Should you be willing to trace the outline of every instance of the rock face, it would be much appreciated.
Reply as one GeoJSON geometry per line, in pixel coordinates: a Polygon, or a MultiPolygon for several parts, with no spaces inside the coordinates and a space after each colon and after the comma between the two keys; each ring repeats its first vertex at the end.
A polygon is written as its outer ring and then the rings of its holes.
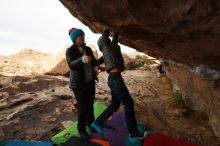
{"type": "MultiPolygon", "coordinates": [[[[70,101],[74,99],[74,95],[71,89],[69,89],[68,84],[69,79],[61,76],[28,76],[24,77],[20,76],[0,76],[0,138],[6,140],[16,139],[38,141],[48,141],[51,137],[70,125],[71,121],[76,121],[76,116],[70,105],[70,101]]],[[[172,85],[169,79],[164,75],[158,78],[157,75],[157,70],[144,70],[140,68],[133,70],[128,70],[122,73],[124,80],[135,103],[135,109],[138,121],[142,121],[147,126],[170,136],[190,142],[206,146],[219,146],[220,142],[220,139],[216,139],[207,123],[200,125],[197,124],[188,117],[184,117],[181,113],[181,109],[173,109],[168,106],[169,99],[172,95],[172,85]]],[[[110,90],[107,84],[107,80],[108,76],[106,72],[103,72],[98,75],[99,81],[96,85],[96,100],[97,100],[108,105],[111,100],[111,95],[110,90]]],[[[120,110],[124,110],[122,105],[120,110]]]]}
{"type": "Polygon", "coordinates": [[[70,0],[59,0],[70,12],[73,16],[77,18],[90,28],[94,32],[99,33],[106,27],[113,29],[120,34],[119,41],[123,44],[129,46],[156,58],[161,58],[164,60],[173,60],[175,65],[169,65],[165,66],[169,76],[180,89],[183,94],[191,99],[192,103],[189,104],[191,108],[207,113],[209,115],[209,119],[216,136],[220,137],[220,122],[218,119],[220,109],[219,78],[218,73],[220,70],[220,0],[167,0],[159,1],[151,0],[145,1],[125,0],[121,1],[115,0],[106,1],[94,0],[91,2],[87,0],[74,1],[70,0]],[[207,79],[206,75],[213,77],[207,79]],[[202,72],[210,72],[205,75],[202,72]],[[199,74],[202,73],[204,77],[199,74]]]}
{"type": "Polygon", "coordinates": [[[208,115],[210,123],[216,135],[216,136],[220,137],[220,121],[219,117],[220,113],[220,88],[219,84],[220,72],[213,71],[205,68],[201,66],[194,68],[190,68],[181,64],[171,61],[166,61],[162,64],[164,64],[168,77],[172,79],[174,85],[179,87],[185,99],[186,104],[195,110],[200,111],[208,115]]]}
{"type": "Polygon", "coordinates": [[[73,120],[75,117],[72,116],[71,110],[67,106],[66,100],[65,100],[60,97],[65,96],[72,96],[72,91],[68,87],[68,79],[63,77],[41,76],[28,76],[24,77],[20,76],[4,76],[0,75],[0,134],[0,140],[23,139],[27,140],[29,139],[42,140],[48,139],[62,128],[62,125],[58,125],[64,120],[73,120]]]}
{"type": "Polygon", "coordinates": [[[65,50],[63,50],[63,51],[56,55],[55,55],[49,59],[49,63],[50,62],[47,68],[47,72],[46,70],[43,74],[50,75],[67,75],[69,71],[69,68],[66,61],[65,54],[65,50]]]}
{"type": "Polygon", "coordinates": [[[74,1],[70,0],[60,0],[63,4],[71,13],[73,15],[95,32],[101,32],[104,27],[108,27],[116,31],[120,34],[120,42],[126,45],[134,48],[151,56],[159,58],[167,58],[191,66],[202,64],[214,69],[220,70],[220,4],[220,0],[166,0],[160,1],[150,0],[146,1],[124,0],[123,1],[115,0],[106,1],[94,0],[91,2],[87,0],[74,1]]]}

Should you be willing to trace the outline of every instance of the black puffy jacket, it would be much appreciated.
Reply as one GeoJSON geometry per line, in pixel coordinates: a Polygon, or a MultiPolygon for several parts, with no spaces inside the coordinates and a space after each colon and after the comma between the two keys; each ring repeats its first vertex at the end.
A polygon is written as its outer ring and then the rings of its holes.
{"type": "MultiPolygon", "coordinates": [[[[84,74],[83,63],[81,59],[81,58],[84,54],[80,52],[77,46],[73,44],[71,47],[67,48],[66,53],[66,57],[67,63],[70,69],[70,76],[69,87],[72,89],[76,89],[81,88],[84,82],[84,74]]],[[[91,63],[93,67],[96,67],[104,63],[104,61],[102,57],[100,59],[96,60],[91,49],[87,46],[84,45],[84,49],[87,56],[92,56],[93,60],[91,63]]],[[[93,73],[94,79],[98,80],[94,70],[93,68],[93,73]]]]}
{"type": "Polygon", "coordinates": [[[103,54],[104,61],[106,66],[106,71],[109,73],[111,69],[116,68],[121,69],[119,70],[123,71],[125,67],[124,66],[124,62],[121,51],[120,46],[118,44],[118,38],[117,34],[113,35],[113,39],[112,41],[110,40],[107,32],[105,30],[101,36],[98,41],[98,45],[100,50],[103,54]]]}

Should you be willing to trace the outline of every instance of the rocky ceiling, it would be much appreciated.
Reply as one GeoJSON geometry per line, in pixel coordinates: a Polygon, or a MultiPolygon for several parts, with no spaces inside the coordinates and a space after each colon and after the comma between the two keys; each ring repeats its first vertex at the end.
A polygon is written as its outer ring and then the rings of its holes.
{"type": "Polygon", "coordinates": [[[220,71],[220,0],[59,0],[70,12],[73,16],[77,18],[91,29],[94,33],[100,33],[105,26],[116,31],[120,34],[120,42],[125,45],[129,46],[147,54],[159,58],[170,59],[192,67],[202,64],[210,68],[220,71]]]}

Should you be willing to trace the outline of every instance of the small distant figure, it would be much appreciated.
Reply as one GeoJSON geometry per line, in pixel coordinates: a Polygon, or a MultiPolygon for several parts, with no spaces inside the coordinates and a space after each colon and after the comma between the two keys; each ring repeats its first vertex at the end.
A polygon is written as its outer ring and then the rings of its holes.
{"type": "Polygon", "coordinates": [[[160,74],[163,75],[161,74],[165,74],[165,69],[164,71],[163,67],[161,63],[160,65],[156,67],[158,68],[160,74]]]}
{"type": "Polygon", "coordinates": [[[158,72],[156,74],[158,75],[156,76],[160,78],[161,77],[166,73],[164,69],[163,68],[162,64],[160,64],[157,66],[158,72]]]}

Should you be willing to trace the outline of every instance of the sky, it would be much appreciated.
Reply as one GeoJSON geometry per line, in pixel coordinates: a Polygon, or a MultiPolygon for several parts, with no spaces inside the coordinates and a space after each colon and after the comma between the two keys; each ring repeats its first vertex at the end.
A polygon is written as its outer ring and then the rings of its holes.
{"type": "MultiPolygon", "coordinates": [[[[14,54],[18,52],[23,49],[33,49],[39,51],[53,54],[58,53],[72,44],[72,43],[68,35],[68,30],[73,27],[77,28],[81,28],[85,33],[85,40],[87,44],[94,44],[97,48],[97,41],[100,35],[101,34],[94,34],[88,27],[83,24],[78,20],[72,16],[66,8],[57,0],[1,0],[0,3],[0,55],[9,55],[14,54]]],[[[122,46],[122,51],[127,53],[135,51],[129,47],[122,46]]]]}

